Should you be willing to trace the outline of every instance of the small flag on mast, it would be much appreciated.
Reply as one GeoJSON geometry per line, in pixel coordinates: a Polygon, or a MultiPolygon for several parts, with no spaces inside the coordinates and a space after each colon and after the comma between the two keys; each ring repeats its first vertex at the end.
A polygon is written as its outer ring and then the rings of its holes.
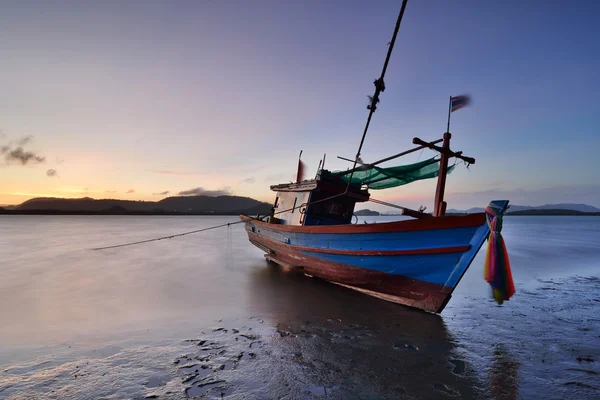
{"type": "Polygon", "coordinates": [[[461,95],[457,96],[451,97],[451,112],[453,112],[468,105],[470,102],[470,97],[466,95],[461,95]]]}

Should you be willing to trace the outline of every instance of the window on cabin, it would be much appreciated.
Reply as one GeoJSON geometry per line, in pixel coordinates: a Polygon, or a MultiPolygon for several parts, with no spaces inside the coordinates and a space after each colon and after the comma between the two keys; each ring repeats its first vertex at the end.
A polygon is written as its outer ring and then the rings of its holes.
{"type": "MultiPolygon", "coordinates": [[[[310,205],[310,216],[312,217],[328,219],[343,222],[347,222],[351,219],[355,203],[352,199],[342,196],[329,200],[315,203],[310,205]]],[[[311,200],[316,201],[330,196],[332,195],[320,192],[318,197],[311,200]]]]}

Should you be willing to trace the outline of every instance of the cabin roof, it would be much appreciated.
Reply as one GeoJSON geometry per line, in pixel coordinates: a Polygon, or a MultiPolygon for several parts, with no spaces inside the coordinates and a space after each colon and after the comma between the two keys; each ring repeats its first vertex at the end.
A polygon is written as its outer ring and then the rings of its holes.
{"type": "Polygon", "coordinates": [[[294,183],[289,183],[274,185],[270,186],[270,190],[278,192],[301,192],[310,191],[314,190],[317,186],[317,181],[314,179],[310,180],[305,180],[300,182],[294,183]]]}
{"type": "MultiPolygon", "coordinates": [[[[339,178],[335,179],[325,178],[324,180],[322,176],[319,178],[293,183],[294,182],[269,186],[271,190],[277,192],[310,192],[316,189],[323,190],[331,194],[338,194],[344,192],[346,189],[347,184],[339,178]]],[[[360,197],[354,199],[357,202],[361,202],[368,201],[370,196],[368,190],[352,184],[349,189],[354,194],[360,195],[360,197]]]]}

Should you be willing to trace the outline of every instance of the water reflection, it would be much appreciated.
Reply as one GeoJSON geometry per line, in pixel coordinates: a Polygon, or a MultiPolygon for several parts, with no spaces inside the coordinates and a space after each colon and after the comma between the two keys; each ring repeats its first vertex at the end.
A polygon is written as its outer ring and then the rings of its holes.
{"type": "Polygon", "coordinates": [[[518,375],[520,364],[512,358],[505,345],[500,343],[495,346],[493,361],[491,366],[488,372],[491,390],[490,388],[492,398],[498,400],[512,400],[517,399],[519,387],[518,380],[518,375]]]}
{"type": "Polygon", "coordinates": [[[287,375],[297,382],[296,395],[321,395],[330,398],[397,398],[414,396],[418,398],[446,398],[450,395],[477,399],[478,393],[471,367],[456,353],[454,340],[439,316],[385,302],[291,271],[274,266],[256,268],[250,280],[248,306],[250,310],[274,325],[277,329],[273,341],[273,361],[278,363],[284,382],[287,375]]]}

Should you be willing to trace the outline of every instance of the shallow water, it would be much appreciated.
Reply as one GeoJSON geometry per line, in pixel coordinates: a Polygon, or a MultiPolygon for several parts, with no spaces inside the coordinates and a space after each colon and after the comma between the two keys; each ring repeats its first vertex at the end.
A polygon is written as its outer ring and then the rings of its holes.
{"type": "Polygon", "coordinates": [[[490,299],[488,287],[482,277],[483,250],[475,260],[441,316],[405,308],[267,264],[260,251],[249,244],[242,225],[131,247],[94,251],[89,248],[183,232],[235,220],[229,217],[194,217],[0,216],[0,399],[53,399],[232,398],[281,398],[388,399],[406,398],[583,399],[600,397],[600,217],[506,217],[504,231],[518,293],[501,307],[490,299]]]}

